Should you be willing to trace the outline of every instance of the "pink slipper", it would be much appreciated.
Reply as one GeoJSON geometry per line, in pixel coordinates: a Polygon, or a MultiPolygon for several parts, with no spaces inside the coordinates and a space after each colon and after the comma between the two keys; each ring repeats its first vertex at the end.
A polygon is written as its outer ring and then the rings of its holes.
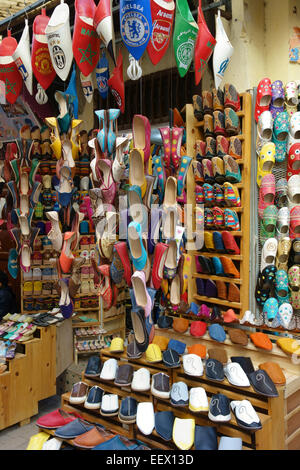
{"type": "Polygon", "coordinates": [[[270,205],[274,205],[275,193],[275,176],[271,173],[266,175],[262,178],[259,194],[258,213],[260,218],[264,217],[263,216],[263,213],[265,208],[270,205]]]}

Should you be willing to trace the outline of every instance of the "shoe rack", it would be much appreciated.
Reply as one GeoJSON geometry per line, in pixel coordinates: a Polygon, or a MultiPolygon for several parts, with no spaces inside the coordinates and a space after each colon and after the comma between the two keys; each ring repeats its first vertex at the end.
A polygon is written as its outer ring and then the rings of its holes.
{"type": "MultiPolygon", "coordinates": [[[[153,396],[150,390],[142,392],[132,391],[130,387],[117,387],[113,381],[103,381],[97,378],[93,379],[87,379],[82,371],[82,380],[90,386],[98,385],[107,393],[117,394],[121,403],[122,398],[129,396],[134,398],[139,402],[152,401],[155,412],[162,411],[172,411],[175,417],[190,419],[195,419],[196,425],[212,426],[216,427],[218,438],[223,435],[233,437],[241,437],[243,442],[243,449],[252,450],[267,450],[283,448],[277,443],[273,442],[273,437],[271,429],[279,428],[283,423],[278,422],[278,418],[276,414],[278,407],[283,406],[283,393],[281,389],[278,398],[267,398],[260,395],[251,387],[244,389],[232,385],[226,380],[217,383],[204,377],[193,377],[186,375],[182,366],[175,369],[168,368],[162,363],[149,363],[143,357],[139,359],[128,359],[126,353],[112,353],[107,349],[103,349],[100,354],[102,362],[110,358],[116,358],[120,364],[129,363],[135,371],[143,367],[148,369],[151,375],[162,372],[170,376],[170,385],[179,381],[184,381],[189,389],[193,387],[204,387],[209,400],[214,393],[224,393],[231,400],[239,400],[248,399],[256,410],[262,423],[262,430],[251,432],[238,426],[234,417],[227,423],[216,423],[209,420],[207,413],[197,413],[190,411],[188,405],[183,407],[173,406],[169,399],[164,399],[153,396]]],[[[173,441],[165,442],[154,429],[152,434],[147,436],[141,433],[136,424],[124,424],[119,421],[118,416],[110,417],[102,416],[98,410],[88,410],[82,405],[74,405],[69,403],[70,392],[62,395],[61,407],[68,412],[77,411],[83,418],[92,423],[99,423],[110,429],[131,439],[138,439],[150,447],[155,449],[174,450],[176,446],[173,441]]],[[[44,430],[52,435],[54,431],[44,430]]],[[[73,441],[67,441],[71,446],[73,441]]]]}
{"type": "MultiPolygon", "coordinates": [[[[250,233],[249,229],[250,221],[251,166],[251,95],[247,93],[240,94],[241,109],[237,112],[240,122],[241,133],[237,136],[242,144],[242,158],[235,161],[239,164],[242,180],[238,183],[233,185],[237,187],[241,198],[241,207],[231,207],[229,208],[235,210],[239,218],[240,227],[240,231],[233,231],[229,230],[237,242],[240,248],[240,255],[233,255],[229,253],[221,253],[214,251],[208,252],[203,244],[203,248],[199,251],[192,249],[188,251],[191,256],[191,270],[189,278],[188,290],[189,296],[189,303],[195,302],[199,305],[206,304],[211,307],[215,305],[219,307],[221,312],[233,308],[239,318],[249,307],[249,291],[250,233]],[[198,273],[196,269],[195,257],[200,255],[210,258],[215,257],[225,256],[231,259],[240,273],[239,279],[229,277],[198,273]],[[222,281],[226,283],[227,289],[230,283],[236,284],[240,291],[240,302],[232,302],[228,300],[197,295],[196,278],[209,279],[216,281],[222,281]]],[[[186,104],[186,117],[187,155],[192,156],[196,161],[196,151],[195,146],[196,140],[201,140],[205,141],[203,128],[204,126],[204,121],[197,121],[194,115],[194,109],[192,104],[186,104]]],[[[193,233],[197,233],[196,218],[195,180],[192,166],[191,164],[187,177],[187,201],[192,207],[192,227],[193,233]]],[[[227,229],[215,228],[208,230],[203,226],[203,230],[211,232],[216,231],[221,232],[227,229]]],[[[201,185],[204,183],[197,183],[201,185]]]]}

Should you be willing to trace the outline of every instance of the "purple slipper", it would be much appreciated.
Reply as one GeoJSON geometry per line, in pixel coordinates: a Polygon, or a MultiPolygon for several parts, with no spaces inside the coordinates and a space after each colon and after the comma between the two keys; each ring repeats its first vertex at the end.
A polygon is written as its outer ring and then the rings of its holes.
{"type": "Polygon", "coordinates": [[[210,316],[210,309],[206,304],[202,304],[200,308],[198,316],[203,317],[209,318],[210,316]]]}
{"type": "Polygon", "coordinates": [[[272,116],[274,120],[279,113],[284,111],[284,104],[285,94],[283,84],[281,80],[277,80],[272,83],[272,97],[270,107],[269,109],[272,115],[272,116]]]}
{"type": "Polygon", "coordinates": [[[203,279],[199,278],[196,279],[197,289],[197,294],[201,296],[204,296],[205,294],[205,284],[203,279]]]}
{"type": "Polygon", "coordinates": [[[217,288],[215,282],[209,279],[208,279],[206,283],[205,294],[208,298],[209,297],[217,298],[217,288]]]}

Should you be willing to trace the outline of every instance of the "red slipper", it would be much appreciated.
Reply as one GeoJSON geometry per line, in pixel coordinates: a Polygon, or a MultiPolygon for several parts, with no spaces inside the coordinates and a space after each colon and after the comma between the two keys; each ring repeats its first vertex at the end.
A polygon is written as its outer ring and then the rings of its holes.
{"type": "Polygon", "coordinates": [[[286,179],[288,181],[290,177],[296,174],[299,174],[300,164],[300,143],[296,143],[291,146],[288,154],[287,175],[286,179]]]}
{"type": "Polygon", "coordinates": [[[124,277],[129,287],[131,286],[131,274],[132,276],[131,263],[128,254],[127,246],[126,242],[117,242],[114,246],[120,258],[124,268],[124,277]]]}
{"type": "Polygon", "coordinates": [[[290,212],[290,230],[289,235],[291,239],[294,239],[300,236],[300,206],[296,206],[292,208],[290,212]]]}
{"type": "Polygon", "coordinates": [[[120,109],[122,113],[124,113],[125,107],[125,89],[123,75],[123,59],[122,54],[120,50],[116,66],[113,71],[111,78],[108,80],[108,84],[115,99],[117,103],[117,105],[120,109]]]}
{"type": "Polygon", "coordinates": [[[255,109],[255,119],[257,123],[259,118],[259,117],[262,113],[263,112],[269,110],[269,108],[271,101],[272,97],[272,93],[271,80],[268,78],[263,78],[259,83],[257,89],[257,93],[255,109]]]}
{"type": "Polygon", "coordinates": [[[222,237],[225,248],[229,253],[240,254],[240,250],[232,234],[228,231],[223,231],[222,233],[222,237]]]}
{"type": "Polygon", "coordinates": [[[160,288],[162,279],[163,277],[163,270],[169,246],[167,244],[161,243],[157,243],[155,247],[154,256],[154,258],[152,270],[152,281],[154,288],[158,290],[160,288]]]}

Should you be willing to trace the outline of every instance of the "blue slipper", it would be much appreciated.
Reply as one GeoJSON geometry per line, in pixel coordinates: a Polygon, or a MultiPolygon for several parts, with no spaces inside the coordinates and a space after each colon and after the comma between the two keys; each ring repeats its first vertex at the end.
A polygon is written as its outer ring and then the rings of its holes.
{"type": "Polygon", "coordinates": [[[19,268],[18,259],[18,254],[16,250],[17,249],[12,248],[11,250],[10,248],[8,259],[8,270],[13,279],[16,279],[18,275],[18,266],[19,268]]]}
{"type": "Polygon", "coordinates": [[[215,248],[216,251],[221,252],[226,252],[225,247],[223,241],[222,235],[221,233],[216,231],[217,232],[213,232],[213,240],[215,248]]]}
{"type": "Polygon", "coordinates": [[[223,266],[219,258],[217,257],[212,257],[212,261],[215,271],[215,273],[216,275],[225,276],[225,272],[224,271],[223,266]]]}
{"type": "Polygon", "coordinates": [[[226,338],[226,333],[223,327],[219,324],[213,324],[208,327],[208,331],[211,338],[212,339],[219,342],[224,342],[226,338]]]}
{"type": "Polygon", "coordinates": [[[267,300],[264,304],[263,309],[263,313],[266,317],[269,320],[273,320],[276,316],[277,315],[279,306],[278,303],[277,299],[273,297],[271,297],[267,299],[267,300]]]}
{"type": "Polygon", "coordinates": [[[192,158],[187,156],[182,156],[178,174],[177,187],[177,194],[179,198],[182,195],[185,184],[187,172],[192,161],[192,158]]]}
{"type": "Polygon", "coordinates": [[[70,114],[76,119],[78,119],[78,100],[76,84],[76,68],[74,64],[70,80],[67,88],[65,92],[65,94],[69,95],[73,99],[70,101],[69,99],[70,107],[71,105],[71,110],[70,114]]]}

